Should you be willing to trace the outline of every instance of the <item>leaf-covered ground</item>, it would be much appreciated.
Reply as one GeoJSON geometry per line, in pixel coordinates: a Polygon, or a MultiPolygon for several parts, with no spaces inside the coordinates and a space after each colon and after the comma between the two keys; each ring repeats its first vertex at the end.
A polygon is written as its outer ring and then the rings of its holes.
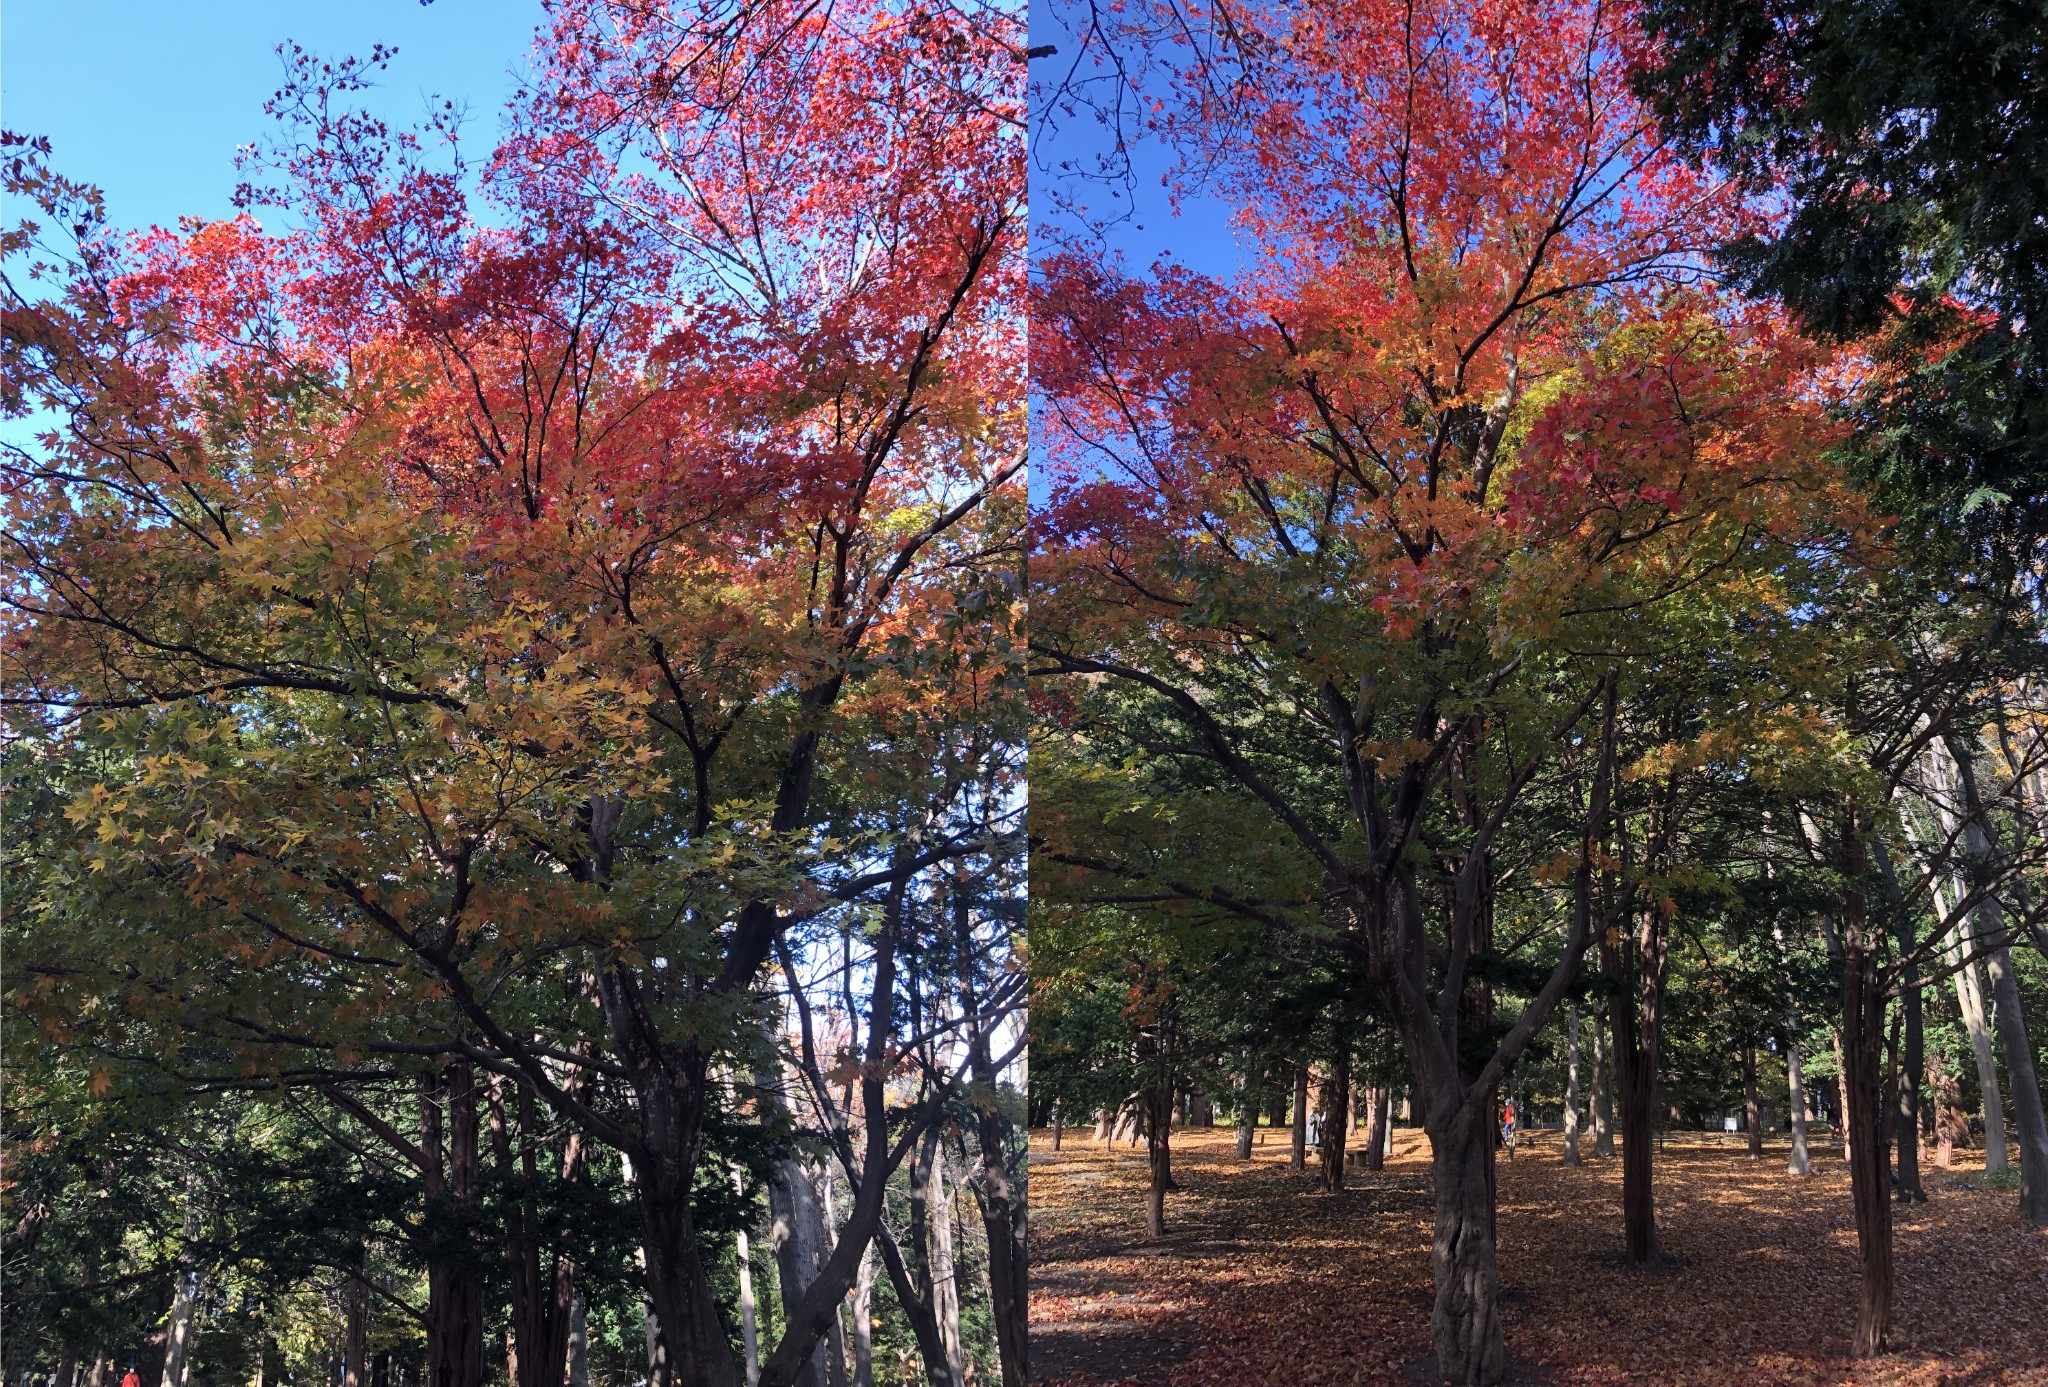
{"type": "MultiPolygon", "coordinates": [[[[2019,1220],[2012,1191],[1981,1188],[1981,1170],[1930,1171],[1928,1204],[1895,1210],[1898,1281],[1893,1356],[1860,1364],[1846,1356],[1856,1297],[1855,1239],[1846,1172],[1837,1147],[1817,1142],[1812,1179],[1787,1176],[1782,1142],[1752,1163],[1735,1137],[1672,1135],[1657,1159],[1660,1239],[1678,1265],[1648,1273],[1620,1267],[1620,1162],[1609,1158],[1565,1170],[1554,1132],[1498,1165],[1504,1325],[1518,1380],[1551,1384],[2048,1384],[2048,1235],[2019,1220]]],[[[1416,1381],[1428,1356],[1430,1183],[1422,1134],[1402,1129],[1385,1172],[1351,1174],[1351,1188],[1335,1196],[1314,1192],[1312,1177],[1288,1172],[1285,1132],[1265,1131],[1251,1163],[1237,1162],[1231,1131],[1176,1132],[1175,1173],[1184,1190],[1168,1198],[1168,1238],[1154,1246],[1143,1240],[1143,1148],[1105,1151],[1080,1130],[1055,1154],[1045,1131],[1031,1134],[1033,1382],[1061,1387],[1400,1384],[1416,1381]]]]}

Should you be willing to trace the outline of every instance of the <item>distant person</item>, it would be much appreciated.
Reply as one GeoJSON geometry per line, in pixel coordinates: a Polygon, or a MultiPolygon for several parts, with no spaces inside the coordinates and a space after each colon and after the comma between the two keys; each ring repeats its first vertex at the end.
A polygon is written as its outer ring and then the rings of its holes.
{"type": "Polygon", "coordinates": [[[130,1365],[121,1380],[120,1387],[141,1387],[141,1382],[138,1374],[134,1366],[130,1365]]]}

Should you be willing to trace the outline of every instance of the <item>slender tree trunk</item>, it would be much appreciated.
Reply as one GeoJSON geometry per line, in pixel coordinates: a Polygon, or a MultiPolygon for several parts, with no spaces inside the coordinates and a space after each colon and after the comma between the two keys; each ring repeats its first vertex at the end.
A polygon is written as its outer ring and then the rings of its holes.
{"type": "Polygon", "coordinates": [[[1330,1076],[1323,1090],[1323,1131],[1319,1154],[1319,1185],[1324,1192],[1334,1192],[1344,1189],[1344,1167],[1350,1107],[1350,1056],[1348,1048],[1340,1048],[1333,1062],[1330,1076]]]}
{"type": "Polygon", "coordinates": [[[1062,1141],[1063,1117],[1060,1102],[1056,1099],[1052,1106],[1052,1136],[1051,1149],[1056,1152],[1061,1149],[1062,1141]]]}
{"type": "Polygon", "coordinates": [[[1800,1045],[1796,1037],[1788,1036],[1785,1042],[1788,1094],[1791,1117],[1792,1141],[1787,1173],[1803,1176],[1811,1175],[1809,1148],[1809,1105],[1803,1073],[1800,1045]]]}
{"type": "Polygon", "coordinates": [[[1254,1095],[1254,1080],[1249,1070],[1249,1058],[1238,1082],[1238,1115],[1236,1141],[1236,1156],[1240,1161],[1251,1160],[1257,1117],[1254,1095]]]}
{"type": "Polygon", "coordinates": [[[1611,1000],[1593,1019],[1591,1042],[1594,1075],[1592,1107],[1594,1138],[1593,1155],[1597,1158],[1612,1158],[1615,1154],[1613,1100],[1613,1071],[1610,1045],[1606,1042],[1607,1022],[1605,1012],[1611,1008],[1611,1000]]]}
{"type": "Polygon", "coordinates": [[[1148,1089],[1145,1120],[1149,1162],[1149,1179],[1147,1201],[1147,1235],[1152,1240],[1163,1238],[1165,1233],[1164,1205],[1166,1195],[1172,1183],[1170,1141],[1171,1120],[1173,1112],[1173,1090],[1170,1078],[1157,1079],[1148,1089]]]}
{"type": "Polygon", "coordinates": [[[1308,1073],[1306,1067],[1298,1067],[1295,1073],[1292,1112],[1292,1132],[1290,1158],[1290,1170],[1299,1172],[1305,1168],[1306,1139],[1308,1110],[1308,1073]]]}
{"type": "Polygon", "coordinates": [[[1846,1166],[1852,1162],[1854,1124],[1849,1120],[1849,1076],[1844,1056],[1843,1043],[1840,1030],[1833,1032],[1833,1040],[1837,1074],[1837,1097],[1839,1121],[1839,1136],[1842,1147],[1842,1158],[1846,1166]]]}
{"type": "Polygon", "coordinates": [[[1851,1350],[1858,1356],[1873,1356],[1887,1351],[1893,1292],[1893,1260],[1889,1166],[1882,1101],[1881,1072],[1885,1002],[1874,945],[1869,935],[1862,891],[1854,885],[1862,871],[1862,826],[1853,800],[1846,811],[1844,830],[1844,874],[1851,884],[1845,894],[1842,927],[1842,1051],[1846,1133],[1854,1133],[1848,1156],[1859,1244],[1860,1304],[1851,1350]]]}
{"type": "Polygon", "coordinates": [[[1431,1323],[1437,1357],[1436,1378],[1463,1387],[1489,1387],[1503,1378],[1506,1368],[1505,1342],[1498,1312],[1495,1211],[1495,1139],[1490,1108],[1461,1103],[1452,1117],[1431,1113],[1432,1171],[1435,1194],[1435,1215],[1431,1257],[1436,1287],[1431,1323]]]}
{"type": "Polygon", "coordinates": [[[364,1255],[359,1248],[357,1256],[357,1274],[348,1281],[344,1292],[346,1305],[343,1387],[366,1387],[365,1372],[367,1349],[368,1288],[362,1277],[364,1255]]]}
{"type": "Polygon", "coordinates": [[[1567,1025],[1568,1037],[1567,1062],[1567,1079],[1564,1114],[1564,1148],[1562,1164],[1568,1167],[1581,1165],[1580,1140],[1579,1092],[1580,1018],[1578,1006],[1575,1001],[1569,1004],[1567,1025]]]}
{"type": "Polygon", "coordinates": [[[736,1257],[739,1286],[745,1375],[750,1387],[758,1381],[760,1366],[760,1350],[757,1303],[752,1273],[750,1238],[746,1229],[742,1228],[736,1232],[736,1257]]]}
{"type": "Polygon", "coordinates": [[[1383,1169],[1390,1131],[1391,1090],[1385,1086],[1375,1086],[1368,1090],[1368,1121],[1364,1157],[1365,1168],[1377,1172],[1383,1169]]]}
{"type": "Polygon", "coordinates": [[[874,1276],[874,1250],[872,1244],[863,1252],[852,1300],[853,1373],[854,1387],[874,1387],[872,1315],[874,1276]]]}
{"type": "Polygon", "coordinates": [[[1661,916],[1652,911],[1642,916],[1629,956],[1604,941],[1601,947],[1603,966],[1609,977],[1627,983],[1610,998],[1613,1063],[1621,1111],[1624,1231],[1627,1260],[1634,1266],[1648,1265],[1660,1256],[1655,1221],[1654,1186],[1654,1122],[1666,956],[1661,916]]]}
{"type": "MultiPolygon", "coordinates": [[[[2009,1077],[2015,1132],[2020,1147],[2021,1183],[2019,1203],[2022,1215],[2038,1226],[2048,1226],[2048,1121],[2012,963],[2002,902],[1994,892],[1975,909],[1975,932],[1994,1009],[1995,1023],[2009,1077]]],[[[1983,807],[1967,747],[1958,739],[1949,738],[1948,747],[1963,788],[1967,817],[1964,838],[1967,853],[1980,864],[1989,864],[1995,855],[1984,821],[1983,807]]]]}
{"type": "Polygon", "coordinates": [[[1754,1041],[1744,1040],[1742,1048],[1742,1058],[1745,1087],[1745,1116],[1746,1148],[1749,1159],[1761,1160],[1763,1147],[1760,1107],[1757,1078],[1757,1061],[1754,1041]]]}

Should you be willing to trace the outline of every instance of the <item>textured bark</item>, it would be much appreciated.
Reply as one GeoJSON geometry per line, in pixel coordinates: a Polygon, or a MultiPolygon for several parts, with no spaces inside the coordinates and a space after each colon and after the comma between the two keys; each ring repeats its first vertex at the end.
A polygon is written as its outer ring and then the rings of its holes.
{"type": "Polygon", "coordinates": [[[1862,869],[1861,821],[1853,800],[1845,812],[1843,867],[1850,886],[1845,893],[1841,931],[1842,1056],[1846,1131],[1853,1133],[1849,1161],[1858,1238],[1860,1285],[1858,1318],[1852,1338],[1852,1351],[1859,1356],[1873,1356],[1887,1351],[1893,1293],[1893,1258],[1889,1167],[1881,1074],[1885,1002],[1874,941],[1868,928],[1862,892],[1854,885],[1862,869]]]}
{"type": "MultiPolygon", "coordinates": [[[[813,1169],[808,1162],[792,1157],[776,1161],[769,1181],[770,1243],[775,1258],[782,1305],[795,1307],[812,1284],[824,1259],[826,1232],[813,1169]]],[[[804,1360],[792,1387],[827,1387],[826,1344],[822,1339],[804,1360]]],[[[767,1093],[771,1081],[764,1081],[761,1088],[767,1093]]]]}
{"type": "Polygon", "coordinates": [[[571,1301],[569,1353],[567,1365],[567,1387],[590,1387],[587,1315],[584,1297],[579,1290],[571,1301]]]}
{"type": "MultiPolygon", "coordinates": [[[[473,1067],[466,1061],[454,1062],[422,1081],[420,1150],[423,1158],[423,1185],[430,1214],[457,1228],[471,1227],[479,1191],[478,1094],[473,1067]]],[[[427,1353],[425,1387],[482,1387],[485,1375],[483,1286],[459,1248],[452,1256],[428,1263],[427,1353]]]]}
{"type": "Polygon", "coordinates": [[[1608,937],[1601,945],[1603,970],[1621,985],[1610,1001],[1613,1064],[1619,1101],[1622,1142],[1624,1239],[1627,1259],[1633,1265],[1646,1265],[1660,1257],[1655,1221],[1653,1148],[1656,1080],[1661,1044],[1662,1005],[1668,956],[1662,913],[1653,909],[1641,913],[1630,948],[1625,952],[1608,937]]]}
{"type": "Polygon", "coordinates": [[[760,1366],[760,1345],[757,1301],[752,1273],[750,1236],[743,1227],[736,1233],[736,1256],[742,1323],[742,1342],[746,1379],[750,1385],[758,1381],[760,1366]]]}
{"type": "Polygon", "coordinates": [[[161,1387],[185,1387],[191,1342],[193,1304],[198,1288],[199,1272],[193,1261],[191,1245],[200,1232],[197,1182],[188,1186],[184,1219],[185,1249],[181,1253],[173,1287],[169,1314],[164,1333],[164,1356],[160,1376],[161,1387]]]}
{"type": "Polygon", "coordinates": [[[1489,1112],[1464,1104],[1454,1119],[1431,1123],[1435,1216],[1431,1256],[1436,1288],[1431,1320],[1437,1380],[1461,1387],[1487,1387],[1501,1381],[1506,1371],[1505,1345],[1497,1308],[1498,1292],[1495,1216],[1494,1134],[1489,1112]]]}
{"type": "Polygon", "coordinates": [[[1319,1154],[1319,1187],[1327,1193],[1344,1189],[1344,1171],[1351,1093],[1349,1052],[1340,1049],[1333,1063],[1331,1073],[1322,1093],[1323,1128],[1319,1154]]]}
{"type": "Polygon", "coordinates": [[[1580,1140],[1579,1092],[1580,1019],[1578,1006],[1575,1002],[1569,1005],[1568,1016],[1567,1083],[1564,1116],[1564,1148],[1562,1164],[1568,1167],[1581,1165],[1580,1140]]]}
{"type": "Polygon", "coordinates": [[[955,1253],[953,1193],[947,1182],[943,1143],[938,1144],[936,1158],[928,1166],[929,1193],[927,1198],[928,1230],[931,1241],[930,1263],[934,1313],[946,1367],[946,1383],[966,1382],[960,1327],[960,1307],[955,1253]]]}

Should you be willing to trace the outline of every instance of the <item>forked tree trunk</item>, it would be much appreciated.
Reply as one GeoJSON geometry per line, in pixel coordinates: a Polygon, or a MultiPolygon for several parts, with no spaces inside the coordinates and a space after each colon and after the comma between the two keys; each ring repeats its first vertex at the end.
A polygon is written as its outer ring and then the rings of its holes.
{"type": "Polygon", "coordinates": [[[1577,1002],[1569,1004],[1568,1017],[1567,1082],[1563,1120],[1564,1128],[1564,1148],[1562,1164],[1570,1168],[1581,1164],[1580,1141],[1579,1094],[1580,1017],[1577,1002]]]}
{"type": "Polygon", "coordinates": [[[1431,1320],[1438,1380],[1460,1387],[1489,1387],[1503,1378],[1506,1368],[1505,1342],[1498,1312],[1495,1212],[1495,1145],[1490,1110],[1462,1103],[1452,1116],[1430,1122],[1435,1213],[1431,1258],[1436,1288],[1431,1320]]]}

